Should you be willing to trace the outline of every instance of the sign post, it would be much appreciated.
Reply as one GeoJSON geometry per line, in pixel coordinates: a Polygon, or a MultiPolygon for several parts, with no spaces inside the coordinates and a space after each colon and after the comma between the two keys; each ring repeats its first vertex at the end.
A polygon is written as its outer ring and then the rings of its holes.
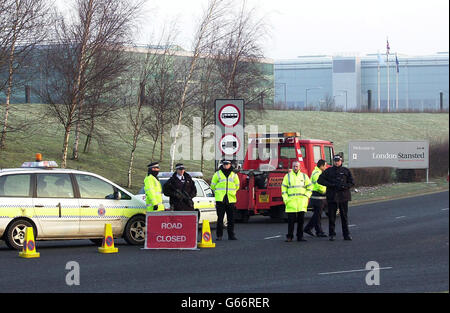
{"type": "Polygon", "coordinates": [[[198,222],[198,212],[168,211],[166,212],[148,212],[146,216],[146,236],[144,249],[167,249],[190,250],[197,250],[198,222]]]}
{"type": "Polygon", "coordinates": [[[244,151],[245,147],[243,146],[244,140],[245,113],[244,112],[244,100],[240,99],[219,99],[215,101],[215,121],[216,125],[215,144],[215,150],[216,168],[220,160],[225,158],[239,162],[244,160],[244,151]]]}

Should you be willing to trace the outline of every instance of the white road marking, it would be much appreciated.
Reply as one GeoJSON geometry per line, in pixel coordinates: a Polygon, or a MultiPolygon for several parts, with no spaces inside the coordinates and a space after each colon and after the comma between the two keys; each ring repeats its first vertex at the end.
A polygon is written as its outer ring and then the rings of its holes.
{"type": "Polygon", "coordinates": [[[358,225],[350,225],[347,227],[356,227],[358,225]]]}
{"type": "Polygon", "coordinates": [[[277,235],[279,236],[276,236],[264,238],[264,240],[273,239],[282,237],[282,235],[277,235]]]}
{"type": "Polygon", "coordinates": [[[392,269],[392,267],[386,267],[382,268],[378,268],[369,270],[363,269],[355,270],[343,271],[331,272],[319,273],[319,275],[324,275],[341,274],[347,273],[362,272],[366,271],[381,270],[385,270],[392,269]]]}
{"type": "Polygon", "coordinates": [[[406,216],[400,216],[398,217],[395,218],[398,219],[406,218],[406,216]]]}
{"type": "Polygon", "coordinates": [[[442,209],[442,211],[448,211],[450,209],[448,208],[444,208],[446,209],[442,209]]]}

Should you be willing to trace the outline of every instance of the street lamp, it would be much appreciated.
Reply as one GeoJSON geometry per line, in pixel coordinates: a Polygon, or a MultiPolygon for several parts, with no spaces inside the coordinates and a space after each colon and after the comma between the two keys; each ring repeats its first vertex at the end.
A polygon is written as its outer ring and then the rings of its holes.
{"type": "Polygon", "coordinates": [[[345,104],[345,111],[347,112],[348,95],[348,94],[347,90],[336,90],[339,92],[345,92],[346,101],[345,104]]]}
{"type": "Polygon", "coordinates": [[[306,96],[305,103],[305,109],[308,105],[308,101],[307,103],[308,97],[308,91],[311,90],[317,89],[321,89],[324,87],[319,86],[317,87],[306,88],[306,93],[305,91],[306,96]]]}

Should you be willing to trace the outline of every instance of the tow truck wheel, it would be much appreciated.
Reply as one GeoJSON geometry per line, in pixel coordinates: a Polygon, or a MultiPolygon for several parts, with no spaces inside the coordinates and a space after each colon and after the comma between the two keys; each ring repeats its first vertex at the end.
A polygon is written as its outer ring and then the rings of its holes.
{"type": "Polygon", "coordinates": [[[138,216],[135,216],[130,219],[125,227],[123,236],[126,242],[131,245],[143,245],[145,242],[145,235],[146,229],[145,220],[145,216],[141,215],[136,215],[138,216]]]}
{"type": "Polygon", "coordinates": [[[25,238],[26,227],[33,227],[34,236],[38,235],[37,234],[36,229],[33,224],[29,221],[25,219],[18,219],[8,226],[5,236],[5,241],[8,247],[12,249],[19,250],[23,249],[23,245],[25,238]]]}

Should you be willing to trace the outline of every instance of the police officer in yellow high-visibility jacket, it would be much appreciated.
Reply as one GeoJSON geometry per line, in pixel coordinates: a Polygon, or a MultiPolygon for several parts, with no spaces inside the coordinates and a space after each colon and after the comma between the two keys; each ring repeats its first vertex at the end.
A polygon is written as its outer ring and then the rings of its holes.
{"type": "Polygon", "coordinates": [[[309,222],[305,227],[304,232],[314,237],[312,230],[314,227],[317,237],[327,237],[327,235],[323,232],[321,223],[321,219],[322,211],[326,208],[327,204],[326,195],[326,186],[321,185],[317,182],[318,178],[327,167],[327,162],[322,159],[317,162],[317,165],[313,171],[311,177],[311,182],[313,185],[313,192],[311,198],[311,205],[314,211],[313,215],[309,222]]]}
{"type": "Polygon", "coordinates": [[[293,239],[294,227],[296,221],[298,223],[297,230],[297,241],[306,241],[303,237],[303,232],[304,216],[308,206],[309,199],[312,194],[312,190],[313,186],[308,176],[300,171],[300,162],[293,162],[293,170],[288,173],[284,178],[282,184],[282,197],[286,207],[285,211],[288,216],[288,232],[286,242],[291,242],[293,239]]]}
{"type": "Polygon", "coordinates": [[[160,183],[157,177],[159,173],[160,168],[158,162],[154,162],[148,165],[148,175],[144,181],[144,188],[146,196],[146,202],[147,212],[164,211],[164,207],[162,199],[162,188],[160,183]]]}
{"type": "Polygon", "coordinates": [[[216,230],[217,240],[222,240],[223,234],[223,219],[226,212],[227,218],[227,224],[228,240],[237,240],[234,231],[233,211],[235,208],[235,204],[237,201],[236,194],[240,186],[240,182],[237,174],[235,173],[230,160],[224,160],[218,171],[214,175],[211,182],[211,189],[215,192],[216,208],[218,217],[216,230]]]}

